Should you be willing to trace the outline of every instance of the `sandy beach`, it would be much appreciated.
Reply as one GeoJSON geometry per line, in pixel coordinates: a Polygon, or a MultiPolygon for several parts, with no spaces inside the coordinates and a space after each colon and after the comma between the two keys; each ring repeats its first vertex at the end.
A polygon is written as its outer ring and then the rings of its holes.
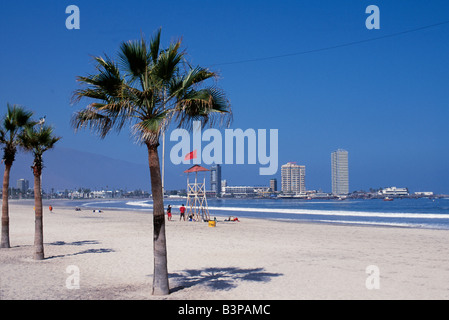
{"type": "Polygon", "coordinates": [[[257,219],[243,219],[239,222],[218,222],[214,229],[205,223],[180,222],[178,212],[174,212],[174,220],[166,223],[171,294],[163,297],[151,296],[153,264],[152,233],[152,216],[149,212],[109,210],[100,213],[85,209],[79,211],[53,203],[53,214],[48,211],[48,203],[44,207],[44,227],[45,261],[33,261],[34,218],[33,204],[20,204],[10,201],[10,237],[12,249],[0,249],[0,299],[199,299],[250,300],[345,299],[449,299],[449,231],[420,229],[350,226],[268,221],[257,219]],[[373,275],[366,272],[368,266],[375,266],[379,272],[378,282],[371,282],[373,275]],[[73,286],[74,269],[79,271],[79,289],[73,286]],[[372,283],[378,283],[377,288],[368,289],[372,283]]]}

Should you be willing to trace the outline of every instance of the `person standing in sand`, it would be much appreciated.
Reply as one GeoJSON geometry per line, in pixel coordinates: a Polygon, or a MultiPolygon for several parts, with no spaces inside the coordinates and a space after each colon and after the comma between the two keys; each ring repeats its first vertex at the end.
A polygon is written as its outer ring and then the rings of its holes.
{"type": "Polygon", "coordinates": [[[170,221],[171,221],[172,216],[171,211],[171,205],[168,205],[167,212],[169,222],[170,221]]]}
{"type": "Polygon", "coordinates": [[[185,222],[185,215],[186,207],[185,209],[184,204],[182,204],[180,208],[180,221],[182,217],[185,222]]]}

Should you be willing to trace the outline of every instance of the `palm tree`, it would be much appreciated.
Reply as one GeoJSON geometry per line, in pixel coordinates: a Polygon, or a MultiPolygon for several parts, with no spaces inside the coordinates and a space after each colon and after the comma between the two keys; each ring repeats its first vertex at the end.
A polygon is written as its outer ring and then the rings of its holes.
{"type": "Polygon", "coordinates": [[[25,127],[22,133],[19,137],[21,147],[27,151],[32,152],[34,157],[34,160],[32,168],[34,177],[34,188],[35,210],[35,235],[34,244],[35,248],[34,257],[35,260],[44,260],[43,231],[43,213],[41,189],[41,177],[43,166],[43,153],[48,150],[53,148],[56,142],[62,138],[53,136],[53,128],[42,124],[33,124],[25,127]]]}
{"type": "Polygon", "coordinates": [[[0,144],[4,144],[3,151],[4,149],[3,160],[5,167],[3,180],[2,203],[2,222],[1,241],[0,248],[10,248],[9,225],[9,212],[8,193],[9,187],[10,171],[16,155],[18,142],[18,134],[20,133],[24,126],[28,124],[33,113],[24,109],[23,107],[7,104],[7,111],[5,116],[4,116],[0,125],[0,144]]]}
{"type": "Polygon", "coordinates": [[[87,107],[75,113],[72,119],[74,129],[89,128],[97,133],[102,139],[113,130],[118,131],[128,124],[138,142],[147,146],[153,202],[153,235],[154,267],[152,295],[169,295],[163,195],[158,147],[161,136],[173,121],[178,127],[191,128],[193,120],[201,120],[204,126],[207,122],[213,124],[217,119],[230,121],[230,106],[223,91],[213,85],[206,85],[204,81],[215,78],[216,74],[202,67],[192,67],[185,59],[185,52],[180,50],[181,41],[172,42],[167,49],[160,49],[160,28],[148,44],[144,39],[133,41],[123,42],[118,52],[118,62],[108,57],[95,57],[97,74],[76,78],[85,87],[74,92],[74,103],[85,97],[93,100],[87,107]]]}

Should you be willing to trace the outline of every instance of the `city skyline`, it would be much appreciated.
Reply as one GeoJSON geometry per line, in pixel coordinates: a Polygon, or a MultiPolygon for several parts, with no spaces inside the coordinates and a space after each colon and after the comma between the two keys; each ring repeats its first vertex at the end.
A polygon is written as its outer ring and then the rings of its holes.
{"type": "MultiPolygon", "coordinates": [[[[114,54],[119,42],[142,37],[149,39],[160,26],[166,46],[172,39],[181,38],[193,65],[204,65],[219,73],[220,85],[229,95],[234,115],[233,128],[279,129],[279,164],[294,160],[307,166],[307,188],[330,190],[329,152],[340,147],[351,151],[350,191],[396,185],[418,190],[434,190],[439,193],[449,193],[449,176],[446,120],[449,116],[447,88],[449,43],[447,37],[449,25],[445,24],[417,30],[447,20],[445,14],[449,9],[448,1],[429,1],[410,5],[408,1],[378,2],[382,22],[379,30],[368,30],[365,25],[367,4],[347,1],[325,1],[318,3],[255,1],[217,3],[202,1],[192,4],[180,3],[175,10],[167,3],[150,4],[131,0],[127,3],[109,3],[105,6],[95,2],[79,1],[81,25],[79,30],[68,30],[65,25],[67,3],[30,3],[2,2],[0,27],[9,32],[0,34],[2,43],[17,50],[3,52],[5,64],[0,77],[0,105],[19,104],[35,111],[36,118],[46,115],[49,122],[55,124],[56,133],[63,137],[56,149],[66,148],[137,164],[143,168],[147,159],[146,150],[133,142],[127,132],[101,140],[85,132],[74,133],[69,123],[72,113],[83,105],[71,106],[71,95],[78,87],[75,76],[93,72],[92,55],[114,54]],[[137,17],[121,16],[129,5],[134,6],[137,17]],[[186,13],[201,15],[206,20],[201,23],[188,19],[186,13]],[[31,49],[33,53],[31,58],[26,55],[31,49]]],[[[246,175],[256,184],[266,183],[269,177],[258,176],[258,167],[246,164],[222,167],[233,184],[246,185],[246,175]]],[[[174,166],[167,162],[166,171],[174,174],[167,178],[167,188],[177,188],[184,166],[174,166]]],[[[149,173],[142,185],[150,186],[149,173]]],[[[121,177],[117,184],[131,184],[121,177]]],[[[51,176],[44,179],[44,186],[53,180],[51,176]]],[[[52,154],[48,153],[48,163],[53,164],[52,154]]],[[[173,144],[166,140],[167,151],[173,144]]],[[[20,169],[14,165],[12,175],[20,169]]],[[[52,173],[50,165],[43,170],[52,173]]],[[[274,177],[281,181],[279,171],[274,177]]]]}
{"type": "MultiPolygon", "coordinates": [[[[126,177],[128,182],[135,180],[136,176],[127,172],[128,168],[134,168],[132,172],[141,172],[147,169],[147,165],[138,165],[131,163],[110,159],[92,154],[71,150],[68,154],[64,156],[63,161],[56,160],[50,156],[48,160],[52,169],[47,174],[46,179],[43,180],[43,189],[48,192],[51,188],[61,190],[68,189],[89,188],[94,190],[109,189],[138,190],[136,189],[150,190],[148,180],[145,176],[139,176],[139,180],[137,184],[130,185],[119,181],[124,181],[122,177],[126,177]],[[117,166],[121,166],[119,171],[124,173],[117,179],[110,175],[107,169],[102,173],[104,179],[94,176],[88,181],[83,179],[73,180],[73,177],[77,177],[81,173],[80,170],[88,172],[93,170],[86,169],[90,164],[89,159],[94,159],[93,163],[100,163],[101,167],[105,167],[101,163],[110,162],[107,167],[117,169],[117,166]],[[73,159],[78,166],[74,167],[68,164],[69,159],[73,159]],[[77,157],[78,153],[81,159],[85,159],[81,163],[77,157]],[[67,167],[72,167],[73,170],[66,170],[67,167]],[[60,167],[55,168],[55,164],[60,164],[60,167]],[[56,183],[56,181],[61,181],[61,178],[64,183],[56,183]],[[83,184],[79,181],[87,181],[83,184]]],[[[260,187],[265,186],[270,187],[270,180],[275,179],[279,182],[279,189],[282,189],[281,164],[279,174],[273,178],[266,177],[261,181],[256,180],[257,174],[249,175],[247,172],[243,183],[233,178],[232,170],[237,166],[227,165],[219,165],[220,178],[223,182],[225,180],[233,186],[255,186],[260,187]]],[[[11,181],[28,180],[32,180],[32,172],[28,168],[27,163],[23,157],[28,158],[28,162],[32,160],[28,155],[19,153],[16,165],[11,175],[11,181]]],[[[395,182],[378,185],[373,184],[368,180],[362,188],[353,188],[349,189],[349,193],[365,190],[386,188],[394,186],[405,187],[416,192],[426,192],[431,191],[437,194],[448,194],[431,188],[417,187],[411,187],[407,185],[395,182]]],[[[306,180],[314,187],[305,187],[305,170],[303,173],[303,183],[305,191],[316,190],[328,193],[332,193],[332,176],[331,169],[324,185],[317,185],[310,177],[306,180]]],[[[180,169],[178,168],[176,173],[169,171],[165,173],[171,178],[178,176],[178,184],[165,188],[166,191],[185,189],[185,175],[180,175],[180,169]]],[[[208,190],[212,191],[211,182],[213,177],[209,176],[207,179],[208,185],[208,190]]],[[[331,154],[331,161],[326,163],[326,167],[332,168],[332,152],[331,154]]],[[[55,150],[48,153],[53,156],[59,151],[55,150]]],[[[212,172],[215,165],[207,166],[212,172]]],[[[313,163],[309,167],[316,167],[313,163]]]]}
{"type": "MultiPolygon", "coordinates": [[[[277,191],[277,179],[269,179],[269,185],[250,186],[228,185],[226,179],[219,180],[220,187],[218,191],[214,188],[214,184],[218,183],[217,177],[217,171],[220,171],[220,165],[210,168],[210,189],[206,189],[207,197],[259,197],[267,198],[280,197],[280,198],[299,197],[305,199],[333,199],[337,198],[340,200],[347,198],[359,199],[393,197],[410,197],[414,198],[429,197],[448,197],[449,195],[436,194],[432,191],[418,191],[412,192],[406,187],[399,187],[393,186],[376,189],[370,188],[370,191],[360,190],[356,190],[352,192],[324,192],[321,190],[308,190],[304,188],[302,191],[283,190],[277,191]]],[[[53,188],[47,191],[43,190],[43,195],[48,198],[66,198],[76,199],[83,198],[128,198],[132,197],[147,198],[151,197],[149,191],[138,189],[128,190],[121,188],[107,188],[93,189],[82,187],[72,189],[56,190],[53,188]]],[[[16,182],[17,188],[9,187],[10,197],[14,199],[26,199],[33,198],[34,189],[29,188],[29,181],[25,179],[20,179],[16,182]]],[[[180,189],[178,190],[165,190],[166,196],[186,196],[187,189],[180,189]]],[[[286,167],[295,166],[297,170],[296,174],[299,182],[301,173],[304,173],[304,166],[298,166],[291,162],[284,165],[286,167]]],[[[292,172],[284,173],[285,176],[289,175],[290,183],[292,172]]],[[[332,155],[338,151],[343,151],[337,149],[332,155]]]]}

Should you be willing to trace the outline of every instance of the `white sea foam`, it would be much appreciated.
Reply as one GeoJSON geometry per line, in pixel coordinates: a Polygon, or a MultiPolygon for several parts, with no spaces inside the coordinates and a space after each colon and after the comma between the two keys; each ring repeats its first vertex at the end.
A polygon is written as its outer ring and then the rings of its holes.
{"type": "Polygon", "coordinates": [[[428,228],[435,227],[429,224],[420,224],[404,223],[382,222],[360,221],[335,220],[319,220],[319,222],[330,223],[352,224],[359,225],[383,226],[399,227],[418,228],[428,228]]]}
{"type": "MultiPolygon", "coordinates": [[[[370,221],[361,221],[339,220],[334,220],[318,219],[316,220],[311,220],[309,221],[316,222],[326,223],[333,224],[346,224],[359,225],[382,226],[402,227],[425,228],[429,228],[433,226],[430,224],[420,224],[408,223],[392,222],[370,221]]],[[[294,219],[283,218],[279,219],[275,220],[289,222],[296,221],[298,221],[294,219]]]]}
{"type": "MultiPolygon", "coordinates": [[[[269,208],[243,207],[209,207],[209,211],[245,212],[266,213],[277,213],[286,214],[307,215],[340,216],[366,217],[379,218],[400,218],[423,219],[449,219],[449,214],[421,213],[391,212],[366,212],[362,211],[322,210],[300,209],[269,208]]],[[[131,201],[126,203],[127,205],[148,208],[152,208],[153,204],[146,201],[131,201]]],[[[175,205],[173,208],[180,207],[175,205]]]]}
{"type": "Polygon", "coordinates": [[[134,206],[145,207],[152,208],[153,206],[153,204],[152,203],[148,203],[148,201],[144,200],[146,201],[131,201],[126,203],[126,205],[134,206]]]}
{"type": "Polygon", "coordinates": [[[449,214],[435,214],[419,213],[415,213],[373,212],[351,211],[342,211],[320,210],[289,209],[271,208],[256,208],[234,207],[209,207],[209,210],[233,211],[248,212],[280,213],[290,214],[307,215],[343,216],[368,217],[400,218],[437,219],[449,219],[449,214]]]}
{"type": "Polygon", "coordinates": [[[85,203],[80,206],[84,207],[87,207],[98,206],[102,204],[103,204],[120,203],[122,201],[116,200],[110,200],[106,201],[101,201],[91,202],[85,203]]]}

